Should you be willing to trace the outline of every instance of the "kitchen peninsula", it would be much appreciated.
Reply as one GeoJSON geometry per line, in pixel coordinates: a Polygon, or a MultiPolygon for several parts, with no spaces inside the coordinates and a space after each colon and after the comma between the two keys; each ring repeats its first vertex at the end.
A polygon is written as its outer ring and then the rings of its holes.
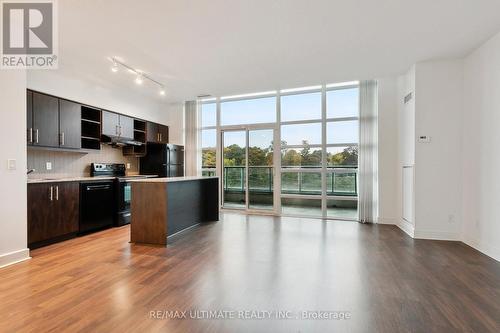
{"type": "Polygon", "coordinates": [[[131,181],[132,187],[131,210],[132,214],[131,225],[131,243],[166,245],[168,237],[201,223],[219,221],[219,177],[174,177],[170,178],[141,179],[131,181]]]}

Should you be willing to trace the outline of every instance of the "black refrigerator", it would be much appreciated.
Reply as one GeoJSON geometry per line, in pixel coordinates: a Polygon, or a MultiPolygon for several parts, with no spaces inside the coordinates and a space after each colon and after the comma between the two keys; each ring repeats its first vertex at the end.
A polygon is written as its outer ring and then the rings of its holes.
{"type": "Polygon", "coordinates": [[[159,177],[180,177],[184,176],[184,147],[182,146],[170,144],[164,144],[148,143],[147,146],[146,155],[140,159],[140,174],[147,175],[156,175],[159,177]]]}

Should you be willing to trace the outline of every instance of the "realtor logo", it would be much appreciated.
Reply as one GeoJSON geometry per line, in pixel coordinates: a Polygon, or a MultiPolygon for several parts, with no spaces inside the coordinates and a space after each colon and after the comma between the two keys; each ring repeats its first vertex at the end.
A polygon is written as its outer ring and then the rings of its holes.
{"type": "Polygon", "coordinates": [[[2,51],[1,68],[40,68],[44,69],[57,68],[57,57],[56,52],[57,40],[55,2],[48,0],[35,2],[35,1],[1,1],[2,15],[2,51]]]}

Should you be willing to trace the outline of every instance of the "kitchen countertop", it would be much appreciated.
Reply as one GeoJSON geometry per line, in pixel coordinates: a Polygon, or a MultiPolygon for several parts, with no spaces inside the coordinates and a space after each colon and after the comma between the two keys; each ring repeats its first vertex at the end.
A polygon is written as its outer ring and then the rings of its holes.
{"type": "Polygon", "coordinates": [[[214,176],[204,176],[206,177],[198,176],[188,176],[184,177],[180,177],[160,178],[140,179],[132,180],[130,182],[151,183],[165,183],[176,182],[187,181],[198,180],[213,179],[217,179],[220,177],[214,176]]]}
{"type": "MultiPolygon", "coordinates": [[[[76,177],[54,178],[43,178],[35,179],[37,178],[28,179],[27,182],[28,184],[37,183],[44,183],[65,182],[75,182],[92,181],[109,180],[113,180],[117,178],[118,177],[112,176],[94,176],[96,177],[88,176],[84,176],[80,177],[76,177]]],[[[128,175],[124,177],[130,176],[129,177],[139,176],[144,177],[155,177],[157,176],[147,175],[128,175]]]]}

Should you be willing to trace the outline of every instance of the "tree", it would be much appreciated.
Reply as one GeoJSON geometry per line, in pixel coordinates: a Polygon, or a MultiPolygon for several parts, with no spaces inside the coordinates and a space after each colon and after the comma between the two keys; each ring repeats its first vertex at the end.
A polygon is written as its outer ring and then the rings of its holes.
{"type": "Polygon", "coordinates": [[[330,165],[354,166],[358,166],[358,150],[359,150],[357,146],[350,146],[345,148],[342,152],[339,152],[335,154],[328,154],[327,159],[330,165]]]}
{"type": "Polygon", "coordinates": [[[216,165],[216,149],[214,148],[204,148],[202,151],[202,167],[205,168],[214,168],[216,165]]]}

